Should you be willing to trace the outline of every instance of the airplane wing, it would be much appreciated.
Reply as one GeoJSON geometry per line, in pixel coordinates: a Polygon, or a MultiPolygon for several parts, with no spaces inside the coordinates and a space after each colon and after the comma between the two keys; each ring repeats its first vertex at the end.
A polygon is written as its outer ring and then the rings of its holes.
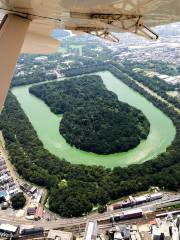
{"type": "Polygon", "coordinates": [[[180,21],[180,0],[0,0],[0,17],[1,21],[0,26],[0,111],[1,111],[4,101],[15,67],[20,52],[29,53],[41,53],[46,54],[55,52],[59,48],[60,42],[52,38],[51,33],[53,30],[58,28],[91,34],[115,42],[120,41],[111,33],[116,32],[131,32],[155,41],[159,37],[150,27],[180,21]]]}
{"type": "Polygon", "coordinates": [[[29,27],[25,37],[24,43],[22,47],[22,53],[42,53],[46,54],[56,52],[60,45],[59,41],[52,38],[51,35],[52,31],[57,27],[58,18],[55,16],[60,14],[59,10],[57,11],[59,5],[58,1],[43,1],[35,0],[31,1],[27,0],[0,0],[0,10],[1,16],[8,14],[12,14],[30,20],[29,27]],[[48,2],[52,2],[49,5],[48,2]]]}
{"type": "MultiPolygon", "coordinates": [[[[60,3],[64,8],[69,10],[70,18],[64,21],[64,29],[72,29],[82,31],[89,33],[93,33],[95,30],[95,35],[99,36],[98,34],[104,32],[108,37],[108,33],[115,32],[131,32],[145,37],[152,40],[156,40],[159,36],[150,28],[155,26],[180,21],[180,0],[98,0],[85,1],[79,0],[65,0],[60,3]]],[[[114,41],[118,40],[113,38],[110,40],[114,41]]],[[[104,35],[100,35],[101,37],[104,35]]]]}
{"type": "Polygon", "coordinates": [[[106,38],[113,41],[119,41],[110,34],[113,32],[131,32],[145,37],[154,40],[158,38],[157,34],[152,31],[150,27],[180,21],[180,0],[90,0],[40,0],[0,0],[0,12],[4,14],[10,13],[27,18],[31,21],[24,43],[22,50],[23,52],[44,53],[54,52],[59,46],[59,42],[50,36],[53,29],[61,28],[69,30],[78,31],[93,34],[99,37],[106,38]]]}
{"type": "Polygon", "coordinates": [[[180,0],[0,0],[0,12],[4,14],[10,13],[27,18],[31,21],[24,43],[22,50],[23,52],[44,53],[54,52],[59,46],[59,42],[50,36],[53,29],[61,28],[71,30],[83,32],[96,35],[103,38],[109,37],[109,40],[118,41],[118,39],[111,39],[111,32],[123,32],[125,31],[134,33],[153,40],[158,38],[157,34],[152,31],[151,27],[164,24],[180,21],[180,0]]]}

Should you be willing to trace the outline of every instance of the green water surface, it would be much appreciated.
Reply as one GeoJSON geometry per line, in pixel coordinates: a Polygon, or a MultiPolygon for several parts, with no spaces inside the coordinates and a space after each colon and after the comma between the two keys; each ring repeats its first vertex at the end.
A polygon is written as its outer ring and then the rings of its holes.
{"type": "Polygon", "coordinates": [[[148,138],[144,140],[135,148],[127,152],[105,155],[100,155],[80,150],[70,146],[60,134],[59,131],[59,123],[62,116],[58,116],[51,112],[49,107],[41,100],[30,94],[28,90],[31,85],[13,88],[12,92],[14,93],[28,117],[42,142],[43,142],[45,148],[57,156],[65,159],[73,163],[79,164],[80,163],[88,165],[101,165],[112,168],[116,166],[120,166],[124,167],[133,163],[141,163],[155,157],[166,150],[166,149],[171,143],[175,136],[176,130],[171,120],[161,111],[141,95],[133,90],[109,72],[105,71],[96,73],[102,77],[103,81],[107,88],[117,94],[120,101],[126,102],[142,111],[148,119],[151,125],[150,132],[148,138]]]}

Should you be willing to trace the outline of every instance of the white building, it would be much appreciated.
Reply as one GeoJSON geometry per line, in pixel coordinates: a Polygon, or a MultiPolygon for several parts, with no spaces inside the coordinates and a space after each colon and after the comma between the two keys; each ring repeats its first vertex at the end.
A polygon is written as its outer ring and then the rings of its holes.
{"type": "Polygon", "coordinates": [[[9,233],[15,234],[17,230],[18,227],[8,224],[0,224],[0,230],[1,232],[5,232],[11,234],[9,233]]]}
{"type": "Polygon", "coordinates": [[[73,236],[71,232],[66,232],[58,230],[50,230],[48,234],[48,235],[47,239],[50,240],[72,240],[73,238],[73,236]]]}
{"type": "Polygon", "coordinates": [[[88,240],[96,240],[97,234],[97,221],[89,221],[86,226],[85,234],[85,238],[83,239],[88,240]]]}

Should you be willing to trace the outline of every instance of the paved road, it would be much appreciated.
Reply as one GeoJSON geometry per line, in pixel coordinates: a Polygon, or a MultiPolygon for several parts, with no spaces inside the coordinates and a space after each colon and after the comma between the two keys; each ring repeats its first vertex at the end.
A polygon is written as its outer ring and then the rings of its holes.
{"type": "MultiPolygon", "coordinates": [[[[17,226],[18,225],[31,225],[41,226],[45,228],[45,229],[49,229],[67,226],[72,226],[81,224],[85,223],[89,220],[95,220],[107,218],[111,217],[113,213],[121,213],[121,210],[118,211],[108,212],[101,214],[95,213],[90,215],[86,217],[80,218],[64,219],[60,219],[48,221],[46,219],[42,219],[39,221],[35,221],[18,218],[14,216],[3,216],[3,211],[0,212],[0,222],[12,224],[17,226]]],[[[158,207],[163,207],[172,205],[174,203],[180,203],[180,196],[178,196],[168,200],[164,200],[160,202],[156,203],[155,202],[147,204],[141,207],[144,213],[150,212],[155,210],[158,207]]],[[[139,205],[138,207],[135,208],[139,208],[139,205]]]]}

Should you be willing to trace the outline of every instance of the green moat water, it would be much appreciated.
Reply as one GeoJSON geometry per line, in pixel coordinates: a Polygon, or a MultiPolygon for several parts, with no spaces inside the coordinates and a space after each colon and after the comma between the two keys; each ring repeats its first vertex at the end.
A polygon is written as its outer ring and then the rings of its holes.
{"type": "Polygon", "coordinates": [[[51,153],[72,163],[91,165],[102,165],[106,167],[112,168],[116,166],[120,166],[124,167],[131,164],[144,162],[155,157],[166,150],[173,140],[176,132],[175,128],[171,120],[161,111],[141,95],[133,90],[109,72],[108,71],[95,73],[102,77],[103,81],[107,88],[107,89],[116,93],[120,101],[126,102],[142,111],[150,122],[151,126],[150,132],[148,138],[140,143],[137,147],[127,152],[105,155],[100,155],[79,150],[74,147],[70,146],[60,134],[59,131],[59,123],[62,116],[58,116],[51,112],[49,107],[42,101],[29,93],[29,89],[30,85],[13,88],[12,92],[17,98],[26,114],[31,122],[39,137],[43,143],[45,148],[49,150],[51,153]]]}

